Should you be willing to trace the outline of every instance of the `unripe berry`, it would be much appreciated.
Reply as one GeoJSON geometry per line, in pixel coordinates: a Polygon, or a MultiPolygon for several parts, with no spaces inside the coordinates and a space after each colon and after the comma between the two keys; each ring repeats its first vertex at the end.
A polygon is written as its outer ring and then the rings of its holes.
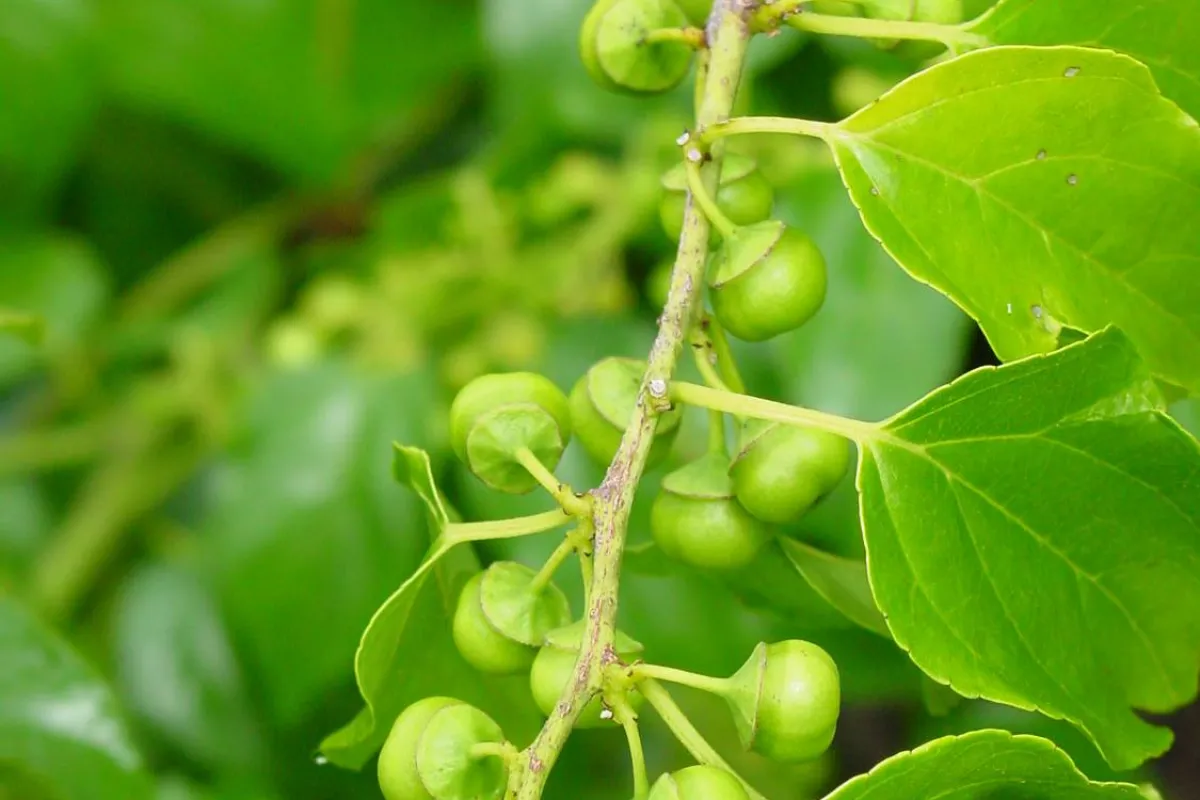
{"type": "Polygon", "coordinates": [[[668,557],[701,569],[733,570],[749,565],[772,534],[766,524],[749,514],[735,499],[732,482],[728,474],[728,460],[722,455],[713,453],[704,456],[665,476],[651,509],[651,534],[660,548],[668,557]]]}
{"type": "Polygon", "coordinates": [[[709,765],[696,765],[671,773],[663,775],[654,783],[647,800],[749,800],[749,795],[739,780],[728,771],[709,765]]]}
{"type": "Polygon", "coordinates": [[[471,746],[482,743],[500,743],[504,741],[503,733],[497,724],[481,711],[454,698],[430,697],[411,705],[397,717],[380,753],[378,765],[379,784],[386,800],[499,800],[506,790],[508,769],[504,760],[496,757],[477,758],[471,755],[471,746]]]}
{"type": "Polygon", "coordinates": [[[731,334],[745,341],[760,342],[800,327],[818,311],[825,298],[827,281],[825,261],[815,243],[802,232],[776,221],[768,221],[738,228],[722,245],[709,268],[710,295],[715,315],[731,334]]]}
{"type": "MultiPolygon", "coordinates": [[[[577,439],[592,458],[603,465],[610,463],[633,416],[647,363],[636,359],[611,357],[597,362],[576,384],[570,395],[570,411],[577,439]]],[[[659,415],[654,439],[647,461],[648,468],[666,458],[677,433],[682,411],[676,407],[659,415]]]]}
{"type": "Polygon", "coordinates": [[[850,465],[850,449],[847,441],[840,436],[820,430],[776,423],[753,424],[753,429],[742,437],[742,445],[729,470],[738,503],[757,518],[769,522],[781,524],[796,520],[821,498],[830,492],[844,476],[850,465]]]}
{"type": "MultiPolygon", "coordinates": [[[[585,631],[585,622],[581,620],[550,632],[533,663],[530,676],[530,684],[535,704],[547,717],[552,713],[566,686],[575,679],[575,669],[585,631]]],[[[603,717],[604,705],[601,697],[597,696],[592,699],[582,711],[576,724],[576,728],[593,728],[612,723],[603,717]]],[[[636,660],[644,649],[642,645],[618,630],[615,639],[615,647],[618,658],[626,663],[636,660]]],[[[634,708],[640,707],[643,697],[635,691],[629,693],[627,699],[634,708]]]]}
{"type": "Polygon", "coordinates": [[[549,631],[566,625],[570,620],[570,609],[566,596],[552,582],[539,589],[530,587],[536,573],[523,565],[513,562],[497,562],[470,578],[461,592],[452,623],[452,633],[457,648],[466,661],[482,672],[501,674],[520,672],[531,665],[545,636],[549,631]]]}
{"type": "Polygon", "coordinates": [[[646,42],[645,37],[653,30],[684,27],[689,23],[686,15],[673,0],[598,0],[585,18],[581,31],[580,46],[581,59],[588,72],[598,84],[610,90],[634,93],[655,93],[667,91],[679,83],[688,73],[694,51],[686,44],[675,41],[646,42]]]}
{"type": "MultiPolygon", "coordinates": [[[[747,225],[768,219],[773,209],[774,193],[772,186],[751,158],[731,153],[724,158],[721,168],[719,184],[715,199],[720,210],[736,225],[747,225]]],[[[664,191],[660,206],[660,221],[669,239],[676,242],[680,237],[688,187],[685,165],[679,163],[660,178],[664,191]]],[[[710,233],[710,243],[716,244],[721,236],[713,229],[710,233]]]]}
{"type": "Polygon", "coordinates": [[[760,644],[745,664],[730,680],[730,687],[726,695],[743,747],[781,762],[802,761],[815,758],[828,749],[835,733],[840,704],[840,680],[835,662],[821,647],[806,641],[790,640],[771,644],[760,644]]]}
{"type": "Polygon", "coordinates": [[[527,447],[549,469],[553,469],[558,463],[571,435],[571,421],[568,401],[560,389],[543,376],[525,372],[487,374],[469,382],[455,397],[450,410],[451,443],[456,454],[483,482],[498,490],[516,494],[528,492],[538,483],[514,457],[518,448],[527,447]]]}

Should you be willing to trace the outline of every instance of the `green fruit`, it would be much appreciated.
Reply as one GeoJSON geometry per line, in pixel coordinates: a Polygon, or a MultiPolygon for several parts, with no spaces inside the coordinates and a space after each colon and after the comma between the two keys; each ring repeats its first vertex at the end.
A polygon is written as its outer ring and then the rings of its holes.
{"type": "MultiPolygon", "coordinates": [[[[566,686],[575,679],[575,668],[585,631],[585,622],[581,620],[549,633],[532,666],[530,676],[530,684],[535,704],[547,716],[552,713],[566,686]]],[[[597,695],[583,709],[576,724],[576,728],[593,728],[613,723],[603,717],[604,706],[601,698],[597,695]]],[[[644,649],[643,645],[617,630],[615,640],[615,648],[619,659],[627,663],[636,660],[644,649]]],[[[640,707],[643,699],[639,693],[631,692],[627,698],[634,708],[640,707]]]]}
{"type": "MultiPolygon", "coordinates": [[[[737,154],[728,154],[722,164],[716,202],[720,210],[736,225],[747,225],[768,219],[773,209],[774,190],[753,159],[737,154]]],[[[661,180],[664,192],[660,205],[660,221],[668,237],[674,242],[680,238],[688,186],[685,166],[680,163],[664,174],[661,180]]],[[[710,242],[716,244],[721,237],[714,229],[710,234],[710,242]]]]}
{"type": "Polygon", "coordinates": [[[739,780],[728,771],[709,765],[696,765],[671,773],[663,775],[654,783],[647,800],[749,800],[749,795],[739,780]]]}
{"type": "Polygon", "coordinates": [[[397,717],[381,750],[378,765],[379,784],[386,800],[499,800],[507,788],[507,766],[502,759],[494,757],[472,758],[469,751],[473,745],[485,742],[499,743],[504,741],[503,731],[483,712],[454,698],[429,697],[411,705],[397,717]]]}
{"type": "Polygon", "coordinates": [[[729,462],[722,454],[708,454],[665,476],[651,509],[650,527],[653,538],[666,556],[701,569],[734,570],[747,566],[773,535],[767,525],[747,512],[735,499],[733,483],[728,474],[729,462]]]}
{"type": "Polygon", "coordinates": [[[450,410],[451,443],[458,457],[486,484],[501,491],[517,494],[526,493],[537,486],[537,482],[515,458],[517,449],[527,446],[548,469],[553,469],[558,463],[571,435],[571,420],[568,401],[560,389],[543,376],[525,372],[487,374],[469,382],[455,397],[450,410]]]}
{"type": "Polygon", "coordinates": [[[781,762],[803,761],[815,758],[828,749],[835,733],[840,703],[840,680],[835,662],[821,647],[806,641],[790,640],[771,644],[760,644],[745,664],[730,680],[730,687],[726,695],[743,747],[781,762]]]}
{"type": "Polygon", "coordinates": [[[710,296],[715,315],[731,334],[744,341],[761,342],[800,327],[816,313],[824,301],[827,286],[826,265],[819,249],[807,234],[776,221],[768,221],[738,228],[716,253],[709,269],[710,296]]]}
{"type": "Polygon", "coordinates": [[[738,503],[757,518],[769,522],[782,524],[798,519],[814,504],[833,489],[848,471],[850,464],[850,449],[847,441],[840,436],[820,430],[776,423],[755,426],[755,432],[742,437],[743,443],[729,470],[738,503]]]}
{"type": "Polygon", "coordinates": [[[607,89],[640,94],[664,92],[676,86],[688,73],[694,52],[687,44],[670,41],[648,43],[643,40],[649,32],[660,29],[685,27],[689,23],[686,15],[673,0],[599,0],[589,12],[583,23],[580,40],[581,59],[587,71],[597,83],[607,89]]]}
{"type": "MultiPolygon", "coordinates": [[[[610,357],[597,362],[576,384],[570,395],[570,411],[577,438],[589,455],[604,466],[610,463],[618,448],[622,437],[632,418],[647,365],[645,361],[630,358],[610,357]]],[[[677,433],[682,413],[678,407],[659,415],[655,437],[648,456],[647,467],[652,466],[662,461],[668,454],[677,433]]]]}
{"type": "Polygon", "coordinates": [[[566,596],[551,582],[537,592],[530,587],[536,573],[523,565],[513,562],[496,562],[467,581],[460,595],[452,624],[453,638],[460,653],[467,662],[482,672],[504,674],[520,672],[531,665],[545,636],[549,631],[566,625],[570,619],[570,609],[566,596]]]}

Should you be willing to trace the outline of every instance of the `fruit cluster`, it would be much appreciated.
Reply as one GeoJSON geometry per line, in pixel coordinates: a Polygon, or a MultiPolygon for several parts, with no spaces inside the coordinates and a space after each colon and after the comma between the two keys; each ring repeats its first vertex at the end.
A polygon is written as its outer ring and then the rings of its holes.
{"type": "MultiPolygon", "coordinates": [[[[493,563],[463,586],[453,618],[453,639],[464,660],[482,673],[527,674],[534,702],[547,717],[597,665],[581,663],[587,619],[576,617],[552,576],[572,552],[580,559],[587,597],[592,596],[593,496],[576,492],[553,474],[572,438],[597,463],[610,464],[650,395],[662,401],[653,411],[653,438],[640,449],[648,469],[665,462],[680,429],[683,402],[700,402],[677,391],[686,384],[647,384],[648,362],[613,356],[593,365],[567,395],[545,377],[530,373],[492,374],[467,383],[452,403],[449,421],[454,452],[477,478],[496,491],[521,494],[542,486],[576,525],[539,571],[510,561],[493,563]]],[[[711,224],[705,270],[710,311],[687,321],[701,373],[712,392],[743,399],[731,362],[716,358],[726,332],[745,342],[761,342],[798,328],[818,313],[826,295],[826,263],[809,236],[772,218],[775,191],[750,157],[725,155],[716,181],[706,184],[702,167],[714,156],[700,132],[681,137],[682,162],[664,175],[660,219],[669,237],[680,238],[690,201],[711,224]]],[[[759,645],[736,674],[718,679],[645,662],[642,645],[618,630],[599,667],[601,685],[575,717],[574,727],[621,726],[631,741],[637,800],[752,797],[744,782],[714,757],[697,757],[706,763],[662,776],[650,787],[641,759],[636,717],[647,702],[671,724],[680,714],[658,681],[676,682],[710,692],[725,699],[745,748],[785,763],[815,758],[830,747],[841,701],[837,666],[826,652],[811,642],[792,640],[759,645]]],[[[707,453],[665,475],[649,515],[652,538],[664,555],[700,570],[735,570],[748,566],[783,525],[796,521],[843,479],[852,459],[848,440],[824,430],[734,413],[738,426],[732,458],[727,447],[724,412],[714,404],[707,453]]],[[[451,697],[421,699],[397,717],[379,760],[379,779],[387,800],[500,798],[511,795],[522,767],[517,749],[485,713],[451,697]]],[[[589,72],[605,87],[635,94],[671,89],[688,74],[696,50],[704,48],[707,2],[676,3],[672,0],[599,0],[583,25],[580,53],[589,72]]]]}
{"type": "MultiPolygon", "coordinates": [[[[667,475],[652,510],[652,532],[666,555],[707,570],[743,566],[772,535],[770,523],[794,519],[831,487],[845,471],[849,460],[844,439],[788,425],[747,423],[743,428],[739,455],[731,461],[716,451],[667,475]]],[[[557,496],[587,502],[551,475],[572,435],[592,457],[605,464],[612,459],[637,404],[645,362],[609,357],[592,366],[567,396],[544,376],[528,373],[490,374],[463,387],[450,408],[452,449],[481,481],[502,492],[525,493],[541,484],[557,496]]],[[[581,711],[576,728],[630,723],[644,702],[639,685],[656,677],[697,685],[727,700],[745,747],[783,762],[814,758],[830,746],[838,715],[839,689],[837,666],[820,647],[800,640],[761,645],[737,673],[726,679],[707,678],[644,663],[642,645],[618,630],[614,661],[608,668],[603,692],[581,711]]],[[[535,704],[549,716],[574,677],[585,628],[583,619],[573,619],[568,600],[551,577],[572,549],[585,554],[591,542],[575,530],[539,572],[514,562],[496,562],[471,578],[461,590],[452,622],[453,639],[464,660],[482,672],[501,675],[527,672],[535,704]]],[[[505,795],[515,750],[494,722],[481,711],[453,698],[432,697],[413,704],[397,718],[379,759],[379,779],[387,800],[423,798],[499,798],[505,795]]],[[[714,767],[695,767],[664,777],[653,787],[652,798],[688,797],[705,786],[716,797],[747,797],[737,777],[714,767]]],[[[662,463],[679,428],[680,409],[662,413],[649,462],[662,463]]],[[[579,528],[590,532],[585,507],[579,528]]]]}

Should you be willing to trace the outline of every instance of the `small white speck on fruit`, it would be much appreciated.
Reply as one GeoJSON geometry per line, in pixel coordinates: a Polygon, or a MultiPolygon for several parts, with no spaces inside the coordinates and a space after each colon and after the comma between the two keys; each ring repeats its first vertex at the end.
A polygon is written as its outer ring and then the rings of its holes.
{"type": "Polygon", "coordinates": [[[681,147],[686,145],[690,140],[691,133],[687,130],[684,130],[682,134],[675,140],[677,145],[681,147]]]}
{"type": "Polygon", "coordinates": [[[697,148],[692,148],[687,151],[686,158],[693,163],[700,163],[703,159],[703,153],[697,148]]]}
{"type": "Polygon", "coordinates": [[[1079,176],[1073,173],[1067,176],[1067,183],[1072,186],[1076,186],[1079,182],[1079,176]]]}
{"type": "Polygon", "coordinates": [[[655,378],[651,380],[648,387],[650,394],[657,398],[662,398],[666,396],[667,390],[667,385],[665,380],[655,378]]]}
{"type": "Polygon", "coordinates": [[[1068,78],[1073,78],[1080,74],[1081,68],[1074,66],[1067,68],[1064,73],[1064,76],[1068,78]]]}

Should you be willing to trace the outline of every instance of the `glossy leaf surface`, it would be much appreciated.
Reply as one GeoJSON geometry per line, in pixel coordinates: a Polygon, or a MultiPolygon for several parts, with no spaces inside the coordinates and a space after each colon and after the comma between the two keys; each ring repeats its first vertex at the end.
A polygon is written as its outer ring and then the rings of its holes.
{"type": "Polygon", "coordinates": [[[1189,0],[1026,0],[1003,0],[987,15],[970,26],[971,30],[985,36],[996,45],[1078,45],[1113,49],[1133,56],[1150,68],[1163,93],[1177,102],[1194,117],[1200,116],[1200,50],[1195,45],[1200,39],[1200,7],[1189,0]]]}
{"type": "Polygon", "coordinates": [[[1166,750],[1171,732],[1142,720],[1134,710],[1168,711],[1195,698],[1200,637],[1200,446],[1161,411],[1155,385],[1129,342],[1111,329],[1054,354],[971,373],[891,419],[866,446],[858,474],[872,589],[894,636],[925,672],[968,696],[979,696],[1070,720],[1087,732],[1114,767],[1129,768],[1166,750]]]}
{"type": "Polygon", "coordinates": [[[1200,388],[1200,284],[1195,279],[1200,250],[1193,223],[1200,213],[1200,126],[1158,92],[1148,69],[1128,57],[1095,49],[1001,47],[973,52],[918,74],[834,128],[829,138],[845,180],[868,228],[911,275],[943,291],[979,322],[996,352],[1006,360],[1054,349],[1062,325],[1091,332],[1112,324],[1127,332],[1156,374],[1193,389],[1200,388]]]}
{"type": "Polygon", "coordinates": [[[1027,800],[1145,800],[1138,788],[1130,784],[1092,782],[1076,769],[1067,755],[1047,740],[1031,736],[1014,736],[1004,731],[984,730],[960,736],[937,739],[914,750],[887,759],[869,773],[853,779],[829,795],[826,800],[912,800],[916,798],[940,798],[944,800],[997,800],[1004,798],[1027,800]]]}
{"type": "Polygon", "coordinates": [[[131,800],[144,800],[151,796],[150,784],[142,770],[142,763],[110,690],[81,658],[11,598],[0,598],[0,711],[0,789],[9,786],[21,797],[39,798],[39,794],[57,800],[105,800],[116,797],[131,800]]]}
{"type": "Polygon", "coordinates": [[[116,681],[128,705],[157,735],[157,739],[210,769],[245,773],[258,767],[263,754],[252,700],[224,626],[213,601],[197,577],[179,568],[157,565],[140,570],[126,582],[117,605],[114,637],[117,654],[116,681]]]}

